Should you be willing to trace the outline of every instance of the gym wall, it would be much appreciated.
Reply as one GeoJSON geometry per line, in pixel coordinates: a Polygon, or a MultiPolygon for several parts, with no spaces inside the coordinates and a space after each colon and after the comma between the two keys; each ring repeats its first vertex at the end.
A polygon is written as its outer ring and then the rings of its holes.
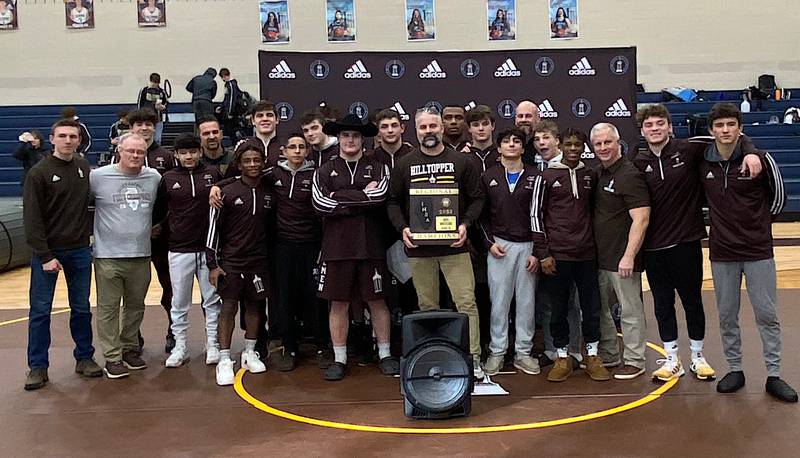
{"type": "Polygon", "coordinates": [[[731,0],[675,0],[668,2],[621,0],[582,0],[579,5],[581,39],[557,42],[549,40],[546,0],[517,0],[517,41],[489,43],[486,38],[486,0],[436,0],[437,40],[430,42],[405,42],[404,0],[356,0],[358,43],[326,43],[323,0],[289,0],[292,39],[288,45],[261,45],[257,0],[172,0],[167,3],[167,28],[138,29],[132,0],[95,0],[95,30],[65,30],[63,0],[19,0],[19,30],[0,32],[0,61],[5,63],[0,79],[0,105],[29,105],[71,103],[132,103],[153,70],[172,81],[174,87],[173,102],[189,101],[189,95],[183,88],[188,80],[208,67],[229,67],[244,89],[258,94],[258,49],[274,49],[284,51],[343,51],[360,50],[405,51],[467,50],[638,46],[638,79],[649,92],[670,85],[683,85],[703,89],[732,89],[750,86],[761,73],[775,73],[779,86],[800,87],[800,32],[795,21],[800,15],[800,2],[731,0]]]}

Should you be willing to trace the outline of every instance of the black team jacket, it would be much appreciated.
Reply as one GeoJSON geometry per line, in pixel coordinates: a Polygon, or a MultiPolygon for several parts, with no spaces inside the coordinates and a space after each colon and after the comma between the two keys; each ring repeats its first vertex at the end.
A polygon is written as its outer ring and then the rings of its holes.
{"type": "Polygon", "coordinates": [[[537,182],[541,181],[538,171],[534,167],[525,164],[512,193],[506,175],[506,168],[501,164],[492,167],[485,172],[481,178],[482,189],[486,197],[486,203],[479,224],[480,233],[482,237],[482,246],[489,250],[495,242],[495,236],[511,242],[529,242],[533,240],[530,218],[533,197],[537,182]]]}

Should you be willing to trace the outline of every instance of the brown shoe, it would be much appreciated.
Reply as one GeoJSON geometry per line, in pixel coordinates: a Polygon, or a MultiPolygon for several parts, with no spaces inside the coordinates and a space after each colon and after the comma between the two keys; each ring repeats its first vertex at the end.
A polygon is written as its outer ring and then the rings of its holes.
{"type": "Polygon", "coordinates": [[[597,356],[588,356],[584,358],[585,366],[585,371],[589,376],[592,380],[599,381],[607,381],[611,379],[611,376],[608,370],[604,367],[601,359],[597,356]]]}
{"type": "Polygon", "coordinates": [[[555,361],[552,367],[547,376],[547,380],[551,382],[561,382],[566,381],[568,377],[572,374],[573,369],[570,357],[564,358],[559,357],[555,361]]]}
{"type": "Polygon", "coordinates": [[[644,374],[645,370],[641,368],[627,364],[617,369],[614,373],[614,378],[618,380],[630,380],[644,374]]]}

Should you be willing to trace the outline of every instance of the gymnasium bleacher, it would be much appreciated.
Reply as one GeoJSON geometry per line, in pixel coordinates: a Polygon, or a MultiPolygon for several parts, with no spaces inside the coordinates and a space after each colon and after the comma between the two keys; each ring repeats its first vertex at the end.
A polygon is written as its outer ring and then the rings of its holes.
{"type": "MultiPolygon", "coordinates": [[[[757,147],[771,153],[781,168],[789,199],[784,212],[800,218],[800,124],[783,124],[783,115],[787,108],[800,105],[800,99],[759,101],[759,107],[754,107],[752,112],[744,114],[744,132],[752,138],[757,147]]],[[[22,171],[21,164],[10,155],[18,145],[18,135],[26,130],[37,129],[47,135],[50,125],[57,119],[62,106],[14,106],[0,107],[0,197],[18,196],[22,193],[19,183],[22,171]]],[[[700,101],[688,102],[667,102],[661,92],[637,94],[638,104],[655,103],[665,103],[673,117],[674,133],[679,138],[689,137],[689,120],[692,115],[707,113],[713,104],[722,101],[730,101],[738,105],[741,97],[741,90],[724,91],[698,91],[700,101]]],[[[93,138],[92,148],[89,157],[90,162],[95,163],[99,154],[108,150],[109,142],[107,136],[110,125],[116,121],[116,112],[122,108],[136,108],[132,105],[76,105],[81,121],[87,125],[93,138]]],[[[189,104],[172,104],[170,111],[174,113],[192,112],[189,104]]],[[[165,132],[165,137],[169,137],[169,124],[165,132]]],[[[800,89],[790,91],[800,95],[800,89]]]]}

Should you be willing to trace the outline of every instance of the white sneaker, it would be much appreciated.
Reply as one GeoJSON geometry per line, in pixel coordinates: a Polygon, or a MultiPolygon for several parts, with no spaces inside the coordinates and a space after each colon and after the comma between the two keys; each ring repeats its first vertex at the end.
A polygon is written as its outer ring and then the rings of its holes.
{"type": "Polygon", "coordinates": [[[481,365],[480,357],[478,356],[473,356],[474,368],[474,377],[478,379],[480,381],[482,381],[484,377],[484,372],[481,365]]]}
{"type": "Polygon", "coordinates": [[[188,350],[185,344],[177,344],[165,362],[165,366],[169,368],[176,368],[181,366],[186,363],[190,360],[188,353],[188,350]]]}
{"type": "Polygon", "coordinates": [[[657,364],[661,364],[661,367],[652,373],[652,378],[665,382],[682,377],[685,373],[681,362],[679,358],[673,359],[669,358],[657,360],[657,364]]]}
{"type": "Polygon", "coordinates": [[[219,348],[216,344],[212,345],[210,343],[206,348],[206,365],[212,365],[217,364],[220,360],[220,352],[219,348]]]}
{"type": "Polygon", "coordinates": [[[251,373],[261,373],[267,370],[266,366],[260,359],[259,353],[253,350],[244,350],[241,355],[241,367],[251,373]]]}
{"type": "Polygon", "coordinates": [[[233,367],[234,369],[234,361],[229,359],[224,360],[220,360],[216,367],[216,383],[220,386],[233,385],[235,377],[233,367]]]}

